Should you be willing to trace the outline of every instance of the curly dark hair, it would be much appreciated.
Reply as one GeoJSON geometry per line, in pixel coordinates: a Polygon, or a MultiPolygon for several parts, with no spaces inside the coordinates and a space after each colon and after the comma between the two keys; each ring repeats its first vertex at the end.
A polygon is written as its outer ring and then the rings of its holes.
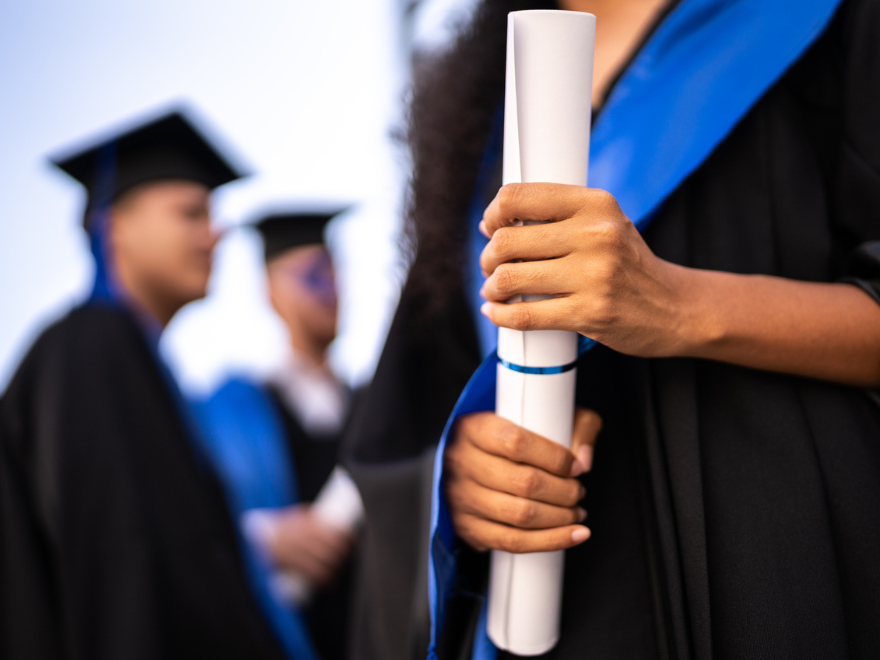
{"type": "Polygon", "coordinates": [[[503,101],[507,28],[507,13],[519,10],[556,8],[554,0],[483,0],[475,10],[469,23],[460,29],[452,47],[436,55],[423,55],[416,58],[406,137],[411,154],[412,170],[405,206],[405,248],[412,263],[405,295],[423,321],[428,321],[447,309],[451,297],[461,291],[468,230],[467,217],[473,197],[483,155],[495,117],[503,101]]]}

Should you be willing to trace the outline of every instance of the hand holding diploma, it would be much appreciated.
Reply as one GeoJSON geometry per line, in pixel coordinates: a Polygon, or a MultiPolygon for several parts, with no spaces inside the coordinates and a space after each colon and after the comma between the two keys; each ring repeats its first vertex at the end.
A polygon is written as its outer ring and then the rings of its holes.
{"type": "Polygon", "coordinates": [[[481,292],[487,301],[482,310],[496,325],[521,330],[551,329],[576,331],[620,352],[641,357],[661,357],[685,353],[690,325],[684,313],[691,297],[687,269],[656,257],[610,193],[578,186],[543,183],[528,183],[504,186],[486,210],[481,228],[491,239],[481,257],[481,266],[487,279],[481,292]],[[507,304],[500,304],[518,294],[546,294],[554,297],[544,300],[507,304]],[[539,225],[513,226],[517,220],[543,220],[539,225]]]}
{"type": "Polygon", "coordinates": [[[445,453],[446,495],[457,534],[476,550],[497,549],[515,553],[560,550],[576,545],[589,538],[589,530],[582,525],[587,513],[576,505],[585,493],[576,478],[591,468],[593,447],[602,422],[595,412],[577,408],[570,451],[559,444],[529,431],[493,413],[477,413],[459,419],[453,441],[445,453]]]}

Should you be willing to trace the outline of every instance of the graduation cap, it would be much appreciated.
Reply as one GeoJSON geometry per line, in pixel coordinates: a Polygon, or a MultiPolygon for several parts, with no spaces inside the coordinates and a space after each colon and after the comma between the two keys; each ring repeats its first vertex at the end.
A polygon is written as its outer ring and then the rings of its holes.
{"type": "Polygon", "coordinates": [[[322,210],[272,213],[260,216],[253,224],[262,237],[264,244],[264,255],[267,262],[287,250],[299,246],[324,243],[324,230],[328,222],[338,215],[346,211],[350,207],[338,207],[331,210],[322,210]]]}
{"type": "Polygon", "coordinates": [[[192,123],[181,111],[176,110],[126,131],[120,132],[63,156],[50,158],[53,164],[81,183],[88,191],[86,218],[95,206],[114,201],[134,186],[150,181],[176,179],[196,181],[212,189],[243,176],[192,123]]]}

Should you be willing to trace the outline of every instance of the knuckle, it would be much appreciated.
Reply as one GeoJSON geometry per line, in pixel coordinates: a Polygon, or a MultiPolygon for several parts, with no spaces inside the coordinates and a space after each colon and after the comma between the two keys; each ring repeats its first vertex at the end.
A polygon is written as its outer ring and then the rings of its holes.
{"type": "Polygon", "coordinates": [[[524,188],[523,184],[515,183],[505,184],[499,191],[498,196],[498,207],[504,217],[509,217],[515,213],[522,198],[524,193],[524,188]]]}
{"type": "Polygon", "coordinates": [[[524,447],[525,438],[521,428],[512,424],[502,429],[499,435],[500,448],[507,457],[515,460],[521,457],[524,447]]]}
{"type": "Polygon", "coordinates": [[[608,191],[600,189],[595,189],[593,192],[593,202],[597,208],[606,212],[615,210],[619,207],[616,198],[608,191]]]}
{"type": "Polygon", "coordinates": [[[516,329],[525,331],[534,329],[535,323],[531,309],[527,305],[519,304],[514,306],[511,312],[512,317],[511,322],[513,328],[516,329]]]}
{"type": "Polygon", "coordinates": [[[580,484],[574,480],[568,492],[565,500],[564,505],[568,507],[574,507],[579,502],[580,498],[580,484]]]}
{"type": "Polygon", "coordinates": [[[530,498],[536,494],[540,485],[540,480],[535,470],[528,468],[519,468],[514,474],[512,480],[512,484],[517,494],[523,497],[530,498]]]}
{"type": "Polygon", "coordinates": [[[565,452],[560,452],[555,461],[554,470],[557,474],[563,475],[567,475],[571,468],[573,461],[573,456],[569,450],[565,452]]]}
{"type": "Polygon", "coordinates": [[[535,512],[535,507],[533,503],[527,500],[519,499],[511,499],[505,504],[503,513],[505,522],[512,525],[520,527],[528,526],[534,520],[535,512]]]}
{"type": "Polygon", "coordinates": [[[516,277],[511,267],[503,265],[496,270],[495,277],[497,290],[502,293],[510,293],[515,291],[516,287],[516,277]]]}
{"type": "Polygon", "coordinates": [[[595,223],[592,228],[593,240],[599,244],[606,248],[615,248],[623,243],[623,237],[621,227],[616,223],[608,219],[595,223]]]}
{"type": "Polygon", "coordinates": [[[499,534],[498,544],[502,550],[512,553],[521,553],[525,549],[521,533],[514,529],[505,530],[499,534]]]}
{"type": "Polygon", "coordinates": [[[492,243],[494,255],[498,258],[502,258],[510,251],[514,237],[513,231],[508,227],[504,227],[497,230],[492,237],[492,243]]]}

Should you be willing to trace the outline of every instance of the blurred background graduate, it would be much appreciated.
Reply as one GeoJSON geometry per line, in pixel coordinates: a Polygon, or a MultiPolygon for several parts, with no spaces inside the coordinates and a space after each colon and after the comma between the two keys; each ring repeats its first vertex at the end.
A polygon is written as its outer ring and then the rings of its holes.
{"type": "Polygon", "coordinates": [[[235,513],[250,544],[264,560],[266,586],[279,607],[303,611],[312,639],[323,659],[342,658],[345,650],[350,573],[348,561],[355,541],[354,521],[359,518],[360,500],[353,482],[337,464],[339,440],[348,414],[349,390],[334,374],[327,361],[327,349],[336,336],[337,296],[333,264],[323,238],[326,224],[342,210],[274,213],[261,217],[254,223],[263,240],[268,297],[287,331],[290,344],[289,358],[261,385],[244,378],[229,379],[210,396],[194,404],[210,454],[224,480],[235,513]],[[344,498],[342,521],[325,519],[310,506],[331,478],[334,497],[344,498]]]}
{"type": "Polygon", "coordinates": [[[248,565],[221,486],[197,440],[189,410],[156,350],[161,331],[182,306],[205,295],[216,237],[211,225],[209,202],[211,190],[242,176],[182,113],[175,111],[105,138],[53,161],[88,189],[85,222],[97,269],[91,297],[41,334],[20,366],[0,404],[0,433],[2,505],[0,512],[0,643],[5,658],[258,658],[311,657],[312,649],[294,620],[272,626],[248,586],[248,565]]]}

